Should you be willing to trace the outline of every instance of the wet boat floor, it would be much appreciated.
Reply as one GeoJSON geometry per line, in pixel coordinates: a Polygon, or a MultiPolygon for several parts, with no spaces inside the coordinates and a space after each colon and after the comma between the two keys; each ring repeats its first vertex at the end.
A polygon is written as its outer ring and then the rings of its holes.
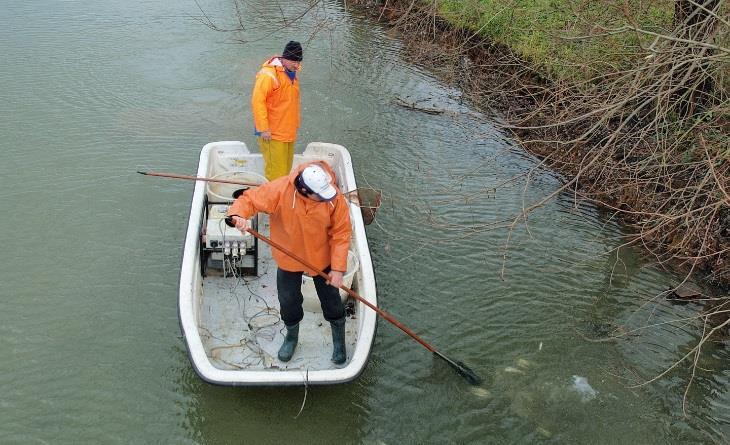
{"type": "MultiPolygon", "coordinates": [[[[270,247],[259,241],[259,265],[258,276],[235,276],[230,273],[224,278],[222,271],[208,270],[203,280],[203,297],[200,309],[199,331],[205,350],[213,365],[220,369],[229,370],[247,369],[252,370],[319,370],[343,367],[348,363],[336,365],[331,362],[332,342],[330,323],[325,320],[321,312],[304,311],[304,318],[300,324],[299,341],[293,357],[289,362],[281,362],[277,357],[277,352],[283,341],[286,330],[279,314],[279,304],[276,292],[276,263],[272,260],[270,247]]],[[[349,359],[357,341],[357,314],[347,316],[346,331],[346,346],[349,359]]]]}

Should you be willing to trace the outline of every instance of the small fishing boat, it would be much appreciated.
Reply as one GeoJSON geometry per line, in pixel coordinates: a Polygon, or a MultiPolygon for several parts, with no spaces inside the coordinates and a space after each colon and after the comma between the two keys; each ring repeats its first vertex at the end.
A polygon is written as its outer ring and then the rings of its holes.
{"type": "MultiPolygon", "coordinates": [[[[277,353],[286,331],[279,315],[279,305],[276,290],[276,265],[271,256],[271,246],[248,233],[244,235],[224,223],[226,209],[233,201],[233,193],[245,183],[254,185],[264,183],[262,155],[250,152],[244,143],[236,141],[207,143],[201,152],[197,176],[225,182],[197,181],[194,190],[182,261],[179,288],[179,314],[182,330],[192,364],[198,375],[207,382],[235,386],[334,384],[347,382],[357,378],[366,366],[375,334],[377,313],[362,302],[340,291],[347,311],[346,332],[347,361],[339,366],[331,362],[332,344],[330,325],[323,317],[311,277],[303,277],[304,318],[300,325],[299,343],[290,362],[279,362],[277,353]]],[[[294,165],[315,160],[326,161],[338,176],[338,188],[349,197],[352,235],[345,283],[372,306],[377,306],[375,279],[364,226],[363,211],[357,197],[348,192],[357,190],[350,154],[344,147],[335,144],[316,142],[308,144],[303,154],[294,156],[294,165]]],[[[249,222],[258,234],[268,236],[268,216],[260,213],[249,222]]]]}

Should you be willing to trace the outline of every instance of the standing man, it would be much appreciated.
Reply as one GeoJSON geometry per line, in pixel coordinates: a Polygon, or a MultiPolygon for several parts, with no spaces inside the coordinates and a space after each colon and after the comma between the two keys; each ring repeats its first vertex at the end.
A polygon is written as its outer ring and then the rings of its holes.
{"type": "Polygon", "coordinates": [[[288,41],[281,56],[274,56],[264,63],[257,74],[251,102],[258,145],[263,156],[265,168],[264,173],[268,180],[273,180],[279,177],[288,175],[292,166],[296,136],[300,121],[300,101],[299,82],[297,74],[303,57],[302,45],[295,41],[288,41]]]}
{"type": "Polygon", "coordinates": [[[277,287],[281,316],[287,331],[284,341],[278,352],[278,358],[283,362],[288,362],[292,357],[298,341],[299,324],[303,317],[302,273],[312,276],[324,317],[331,325],[333,344],[332,362],[339,364],[346,362],[345,335],[345,309],[338,291],[347,268],[347,259],[351,236],[351,225],[347,201],[334,185],[336,181],[335,173],[325,161],[316,161],[300,165],[288,175],[246,191],[238,197],[228,210],[226,222],[244,232],[248,226],[247,220],[259,212],[270,214],[270,239],[328,275],[327,281],[313,270],[276,248],[272,248],[273,257],[277,264],[277,287]]]}

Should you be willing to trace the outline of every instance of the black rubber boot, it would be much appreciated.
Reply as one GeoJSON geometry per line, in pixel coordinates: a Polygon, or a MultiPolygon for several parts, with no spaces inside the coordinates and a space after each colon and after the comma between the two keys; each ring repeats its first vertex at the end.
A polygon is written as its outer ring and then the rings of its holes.
{"type": "Polygon", "coordinates": [[[298,341],[299,324],[290,327],[286,326],[287,332],[284,341],[278,352],[278,357],[280,361],[284,362],[288,362],[292,357],[298,341]]]}
{"type": "Polygon", "coordinates": [[[331,360],[336,364],[343,364],[346,360],[345,333],[345,325],[346,317],[331,322],[331,326],[333,342],[333,354],[331,360]]]}

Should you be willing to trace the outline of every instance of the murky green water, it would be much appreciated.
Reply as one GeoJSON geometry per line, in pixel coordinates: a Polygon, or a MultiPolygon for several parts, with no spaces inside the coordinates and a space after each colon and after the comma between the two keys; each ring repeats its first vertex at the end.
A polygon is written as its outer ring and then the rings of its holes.
{"type": "MultiPolygon", "coordinates": [[[[280,31],[282,10],[295,16],[306,3],[243,2],[244,33],[213,32],[195,19],[202,16],[195,2],[42,1],[5,3],[0,31],[0,148],[3,266],[0,270],[0,443],[196,443],[385,443],[722,443],[730,433],[729,355],[724,344],[708,344],[688,396],[684,418],[681,398],[690,372],[683,366],[653,384],[631,387],[657,375],[696,345],[701,323],[658,324],[694,314],[695,308],[648,301],[680,278],[647,265],[635,250],[603,255],[621,243],[621,230],[591,207],[574,207],[571,195],[557,198],[514,229],[504,262],[508,226],[519,209],[556,188],[559,179],[547,171],[532,170],[530,188],[524,189],[524,177],[493,189],[511,178],[529,173],[536,164],[477,113],[459,102],[460,95],[423,69],[403,62],[400,43],[382,29],[346,10],[339,1],[321,4],[288,30],[280,31]],[[301,388],[235,389],[203,384],[189,365],[177,321],[177,279],[192,184],[137,176],[138,168],[193,174],[201,146],[213,140],[242,140],[254,147],[248,100],[256,67],[292,37],[307,41],[302,79],[304,117],[298,148],[317,140],[343,144],[351,150],[360,182],[383,189],[386,199],[377,224],[368,228],[381,305],[449,356],[464,361],[487,379],[481,388],[473,388],[395,328],[381,321],[369,366],[358,380],[345,386],[309,388],[301,388]],[[659,323],[622,342],[589,342],[622,324],[628,329],[659,323]],[[450,110],[444,115],[429,115],[402,108],[392,101],[397,97],[450,110]]],[[[201,0],[200,5],[217,24],[232,25],[233,2],[201,0]]]]}

